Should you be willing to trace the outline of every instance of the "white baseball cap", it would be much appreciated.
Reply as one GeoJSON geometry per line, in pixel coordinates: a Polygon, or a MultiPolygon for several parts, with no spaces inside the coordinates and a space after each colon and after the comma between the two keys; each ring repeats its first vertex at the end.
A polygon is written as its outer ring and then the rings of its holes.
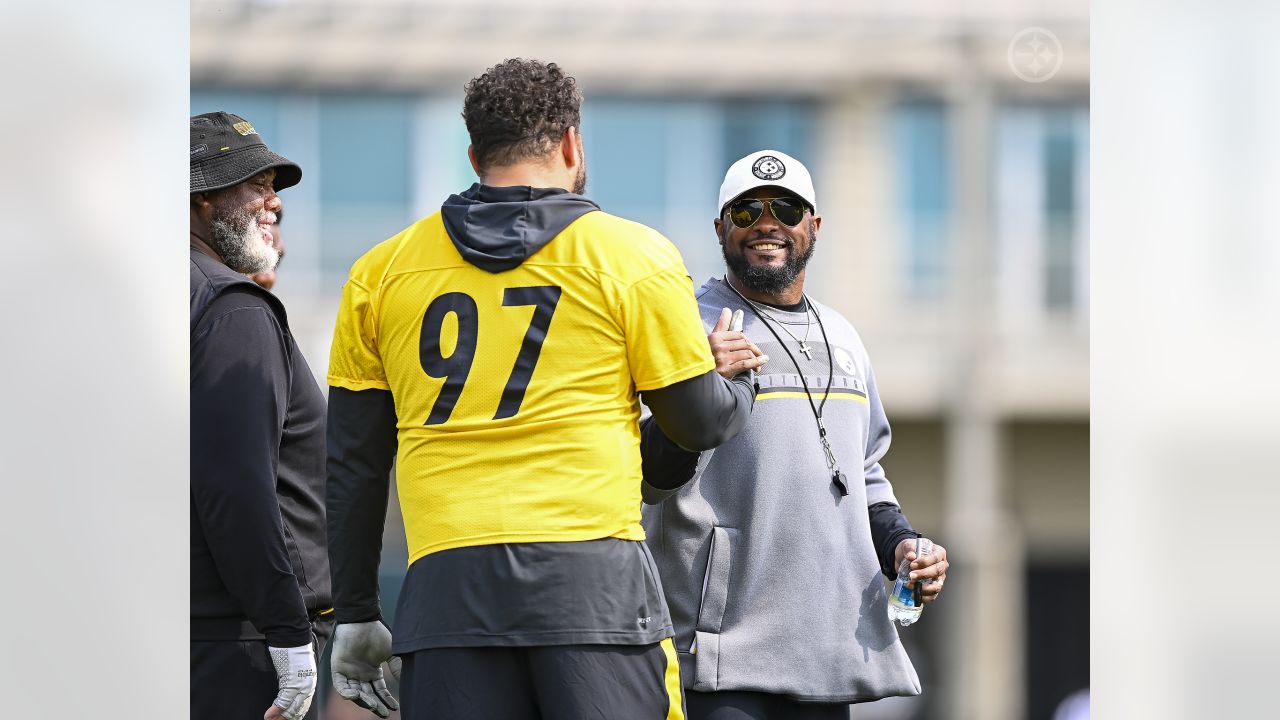
{"type": "Polygon", "coordinates": [[[816,210],[816,196],[809,171],[802,163],[787,154],[774,150],[761,150],[750,154],[733,163],[727,171],[719,193],[719,208],[721,212],[727,204],[743,194],[759,187],[776,186],[790,191],[798,196],[816,210]]]}

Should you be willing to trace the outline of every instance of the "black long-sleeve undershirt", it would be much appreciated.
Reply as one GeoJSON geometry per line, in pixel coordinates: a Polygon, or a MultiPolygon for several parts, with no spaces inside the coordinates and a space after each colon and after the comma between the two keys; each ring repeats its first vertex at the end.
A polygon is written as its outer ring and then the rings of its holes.
{"type": "Polygon", "coordinates": [[[917,534],[897,504],[886,502],[872,504],[868,509],[870,527],[873,543],[876,548],[882,571],[888,578],[895,578],[898,573],[895,563],[896,547],[904,539],[917,537],[917,534]]]}
{"type": "Polygon", "coordinates": [[[331,386],[328,407],[327,442],[328,461],[327,512],[329,551],[336,622],[343,623],[372,621],[381,619],[378,591],[378,576],[383,530],[389,494],[390,474],[397,448],[396,415],[391,391],[375,389],[356,391],[331,386]]]}
{"type": "Polygon", "coordinates": [[[738,434],[749,419],[755,396],[755,388],[747,374],[740,374],[731,381],[725,380],[714,371],[664,388],[643,392],[642,397],[652,414],[641,421],[642,496],[645,503],[656,504],[675,492],[694,476],[701,450],[717,447],[738,434]],[[723,392],[726,387],[732,392],[729,396],[723,392]]]}
{"type": "Polygon", "coordinates": [[[677,491],[694,477],[701,453],[683,449],[667,437],[653,417],[649,415],[640,422],[642,465],[642,498],[646,504],[657,504],[677,491]]]}
{"type": "Polygon", "coordinates": [[[665,387],[642,392],[641,396],[665,436],[681,448],[691,451],[700,451],[717,447],[738,434],[749,420],[755,397],[755,389],[745,373],[727,381],[712,369],[706,373],[665,387]]]}

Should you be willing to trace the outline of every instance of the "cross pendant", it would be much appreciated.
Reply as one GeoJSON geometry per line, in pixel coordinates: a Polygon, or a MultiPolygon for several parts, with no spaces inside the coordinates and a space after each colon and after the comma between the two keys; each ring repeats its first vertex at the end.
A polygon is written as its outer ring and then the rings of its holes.
{"type": "Polygon", "coordinates": [[[805,356],[807,360],[812,361],[811,349],[807,344],[802,342],[799,349],[805,356]]]}

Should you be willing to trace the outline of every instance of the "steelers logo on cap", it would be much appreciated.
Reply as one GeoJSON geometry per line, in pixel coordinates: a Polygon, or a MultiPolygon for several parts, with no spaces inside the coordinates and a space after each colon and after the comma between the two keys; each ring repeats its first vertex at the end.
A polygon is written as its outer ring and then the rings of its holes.
{"type": "Polygon", "coordinates": [[[783,162],[776,157],[769,155],[765,155],[756,160],[752,167],[753,174],[758,178],[764,180],[776,180],[784,176],[786,171],[783,162]]]}

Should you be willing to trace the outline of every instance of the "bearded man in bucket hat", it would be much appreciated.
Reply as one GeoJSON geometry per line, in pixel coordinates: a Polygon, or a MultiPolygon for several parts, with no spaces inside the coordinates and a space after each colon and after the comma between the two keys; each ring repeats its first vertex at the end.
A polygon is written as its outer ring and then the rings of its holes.
{"type": "Polygon", "coordinates": [[[324,506],[325,400],[290,331],[284,307],[277,298],[245,276],[273,269],[280,256],[273,245],[273,227],[282,204],[277,192],[300,182],[302,171],[296,164],[269,150],[250,122],[231,113],[215,112],[191,117],[190,174],[191,434],[191,717],[197,719],[257,718],[297,720],[319,716],[311,702],[316,686],[316,660],[332,630],[324,506]]]}

